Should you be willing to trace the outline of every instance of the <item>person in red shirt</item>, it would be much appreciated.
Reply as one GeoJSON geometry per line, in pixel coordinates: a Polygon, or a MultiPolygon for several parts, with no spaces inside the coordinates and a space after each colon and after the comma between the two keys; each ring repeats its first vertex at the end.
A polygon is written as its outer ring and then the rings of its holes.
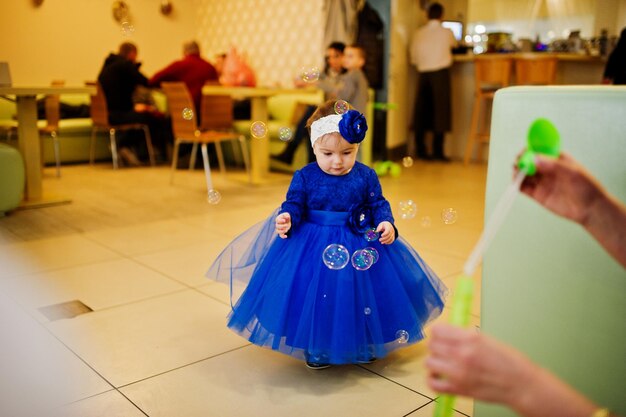
{"type": "Polygon", "coordinates": [[[214,66],[200,56],[200,49],[198,43],[193,40],[184,44],[183,50],[184,58],[174,62],[152,76],[149,82],[149,87],[158,87],[162,82],[173,81],[181,81],[185,83],[193,99],[196,109],[196,114],[200,115],[201,94],[202,86],[207,82],[211,81],[218,82],[218,74],[214,66]]]}

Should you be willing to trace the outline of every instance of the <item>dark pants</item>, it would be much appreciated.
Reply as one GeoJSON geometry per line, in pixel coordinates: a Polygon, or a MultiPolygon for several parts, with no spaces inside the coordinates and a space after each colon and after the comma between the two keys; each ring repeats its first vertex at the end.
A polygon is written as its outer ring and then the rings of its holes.
{"type": "Polygon", "coordinates": [[[450,70],[448,68],[430,72],[420,72],[419,77],[414,122],[415,130],[415,137],[418,156],[426,156],[428,154],[425,144],[425,132],[432,131],[434,135],[433,148],[433,155],[437,157],[442,157],[443,153],[444,137],[446,132],[450,131],[451,125],[451,105],[450,70]]]}

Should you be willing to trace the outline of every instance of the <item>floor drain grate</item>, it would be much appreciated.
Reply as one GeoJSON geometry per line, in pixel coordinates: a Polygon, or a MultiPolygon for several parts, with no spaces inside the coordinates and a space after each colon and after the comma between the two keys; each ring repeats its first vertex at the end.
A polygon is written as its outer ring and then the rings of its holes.
{"type": "Polygon", "coordinates": [[[73,318],[79,315],[94,311],[79,300],[73,300],[66,302],[52,305],[39,308],[39,311],[47,318],[51,321],[56,321],[56,320],[73,318]]]}

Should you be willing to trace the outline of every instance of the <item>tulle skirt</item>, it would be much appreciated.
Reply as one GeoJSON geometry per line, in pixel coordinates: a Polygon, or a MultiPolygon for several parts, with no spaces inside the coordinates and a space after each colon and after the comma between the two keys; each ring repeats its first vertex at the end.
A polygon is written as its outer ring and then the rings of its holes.
{"type": "Polygon", "coordinates": [[[348,212],[310,211],[301,225],[291,231],[287,239],[278,238],[274,229],[275,213],[241,234],[220,254],[207,273],[207,277],[228,282],[230,286],[232,311],[228,318],[228,327],[253,343],[311,362],[337,364],[356,363],[384,357],[391,351],[417,342],[423,338],[423,326],[441,313],[447,289],[411,246],[401,236],[392,245],[382,245],[377,241],[369,242],[363,235],[354,233],[347,225],[348,212]],[[368,270],[358,270],[350,262],[343,269],[330,269],[323,261],[324,250],[331,244],[341,244],[351,253],[370,246],[378,252],[378,259],[368,270]]]}

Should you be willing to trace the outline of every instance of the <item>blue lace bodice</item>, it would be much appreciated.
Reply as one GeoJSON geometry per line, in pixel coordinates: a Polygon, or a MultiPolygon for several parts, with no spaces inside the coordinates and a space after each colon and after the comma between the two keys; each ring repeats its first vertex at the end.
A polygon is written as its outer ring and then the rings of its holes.
{"type": "Polygon", "coordinates": [[[282,204],[280,212],[287,212],[291,215],[292,227],[297,227],[305,216],[308,210],[340,211],[347,212],[364,205],[368,206],[372,214],[374,225],[378,225],[382,221],[394,222],[389,202],[384,198],[378,177],[373,170],[361,163],[357,162],[348,174],[341,176],[333,176],[322,171],[314,161],[295,172],[286,197],[286,201],[282,204]]]}

